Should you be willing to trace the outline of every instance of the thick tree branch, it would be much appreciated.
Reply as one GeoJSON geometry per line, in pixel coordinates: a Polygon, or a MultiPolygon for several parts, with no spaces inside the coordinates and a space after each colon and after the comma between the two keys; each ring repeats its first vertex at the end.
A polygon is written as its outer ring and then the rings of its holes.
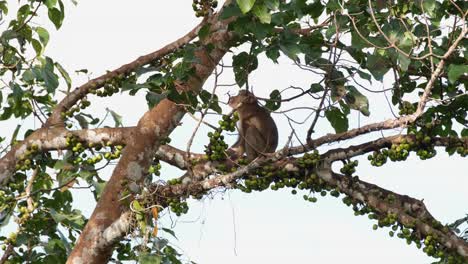
{"type": "MultiPolygon", "coordinates": [[[[371,152],[385,148],[390,148],[394,144],[401,144],[402,142],[413,143],[417,141],[415,135],[397,135],[383,138],[357,145],[353,145],[349,147],[345,148],[337,148],[329,151],[323,154],[330,162],[334,161],[347,159],[355,157],[371,152]]],[[[468,147],[468,138],[454,139],[447,137],[437,137],[432,139],[430,145],[442,147],[443,146],[448,146],[456,144],[460,144],[468,147]]]]}
{"type": "MultiPolygon", "coordinates": [[[[128,139],[134,138],[136,127],[108,128],[86,129],[73,131],[69,131],[63,128],[57,127],[58,128],[44,130],[40,133],[38,132],[33,134],[23,141],[20,142],[9,151],[5,156],[0,159],[0,185],[6,184],[13,175],[15,170],[15,166],[19,159],[30,149],[34,146],[36,153],[58,150],[63,150],[71,148],[67,144],[67,137],[74,137],[85,146],[93,145],[96,146],[105,143],[109,143],[114,146],[117,145],[126,145],[128,139]]],[[[181,169],[187,168],[186,152],[167,145],[162,145],[156,153],[156,157],[162,161],[166,162],[181,169]]],[[[191,158],[199,159],[204,155],[200,154],[191,153],[191,158]]]]}
{"type": "Polygon", "coordinates": [[[376,185],[365,182],[354,177],[350,177],[333,173],[321,176],[322,179],[339,190],[355,200],[359,201],[369,206],[378,213],[385,216],[391,213],[397,215],[399,223],[412,228],[419,233],[421,240],[425,237],[430,236],[434,238],[446,248],[450,251],[453,251],[468,260],[468,243],[455,235],[450,229],[443,226],[431,215],[422,201],[410,197],[406,195],[401,195],[382,188],[376,185]]]}
{"type": "MultiPolygon", "coordinates": [[[[167,137],[180,122],[186,111],[183,106],[178,105],[169,100],[165,99],[158,104],[141,118],[135,130],[135,136],[128,140],[121,157],[97,204],[96,208],[84,229],[76,245],[66,263],[105,263],[113,253],[113,246],[102,247],[100,245],[105,230],[129,210],[128,203],[134,194],[138,194],[145,175],[163,138],[167,137]]],[[[229,48],[228,43],[232,36],[227,30],[227,21],[218,21],[218,15],[209,18],[207,22],[210,26],[210,36],[201,44],[213,46],[209,51],[200,45],[195,52],[196,62],[192,64],[195,72],[186,83],[179,83],[178,87],[183,90],[198,93],[205,81],[229,48]]]]}
{"type": "MultiPolygon", "coordinates": [[[[27,141],[35,140],[39,140],[49,133],[54,134],[64,132],[63,119],[62,121],[61,113],[73,106],[77,101],[81,99],[91,91],[89,90],[100,88],[108,81],[120,75],[129,73],[174,51],[191,41],[196,37],[200,28],[207,22],[204,19],[202,22],[185,35],[177,40],[156,51],[140,57],[134,61],[124,65],[115,70],[111,71],[84,84],[82,86],[78,87],[65,97],[54,109],[51,115],[42,128],[38,130],[29,136],[27,141]]],[[[4,184],[6,180],[10,178],[14,171],[10,168],[14,167],[19,156],[18,150],[21,152],[25,150],[27,146],[21,143],[14,147],[0,159],[0,184],[4,184]]]]}
{"type": "MultiPolygon", "coordinates": [[[[366,182],[354,177],[336,174],[331,171],[330,161],[327,157],[327,153],[321,156],[325,160],[316,170],[317,174],[326,185],[326,189],[333,189],[338,190],[346,195],[356,203],[362,204],[371,208],[373,213],[377,214],[382,219],[389,215],[396,215],[398,222],[405,227],[410,227],[414,230],[414,234],[418,240],[422,240],[428,236],[430,236],[443,246],[449,252],[454,252],[464,258],[468,259],[468,244],[460,238],[455,235],[450,229],[445,227],[430,214],[423,202],[405,195],[401,195],[366,182]]],[[[167,206],[167,198],[187,197],[190,195],[196,195],[205,194],[211,190],[221,187],[225,187],[229,188],[233,186],[242,178],[246,175],[250,175],[268,161],[274,161],[281,158],[285,153],[278,153],[276,157],[254,161],[248,165],[239,169],[235,172],[187,184],[159,186],[154,186],[154,201],[158,201],[159,206],[167,206]]],[[[274,164],[275,170],[283,169],[287,171],[292,175],[297,175],[297,173],[304,173],[304,178],[309,175],[298,166],[296,157],[287,159],[282,159],[274,164]]],[[[121,230],[117,232],[123,233],[123,230],[130,230],[131,226],[127,225],[128,221],[124,219],[119,219],[111,225],[118,227],[118,229],[112,228],[112,230],[121,230]]],[[[402,138],[393,137],[393,141],[397,141],[402,138]]],[[[104,241],[111,241],[103,239],[101,243],[107,243],[104,241]]],[[[441,143],[447,142],[441,139],[441,143]]],[[[107,232],[112,232],[110,228],[107,232]]]]}
{"type": "Polygon", "coordinates": [[[14,173],[16,164],[26,152],[34,146],[35,146],[37,152],[44,152],[54,150],[60,150],[67,149],[67,136],[74,136],[81,142],[85,142],[88,144],[100,144],[103,142],[111,142],[114,144],[125,144],[125,140],[130,137],[133,132],[133,128],[107,128],[89,129],[73,131],[69,131],[64,128],[56,127],[51,129],[43,128],[40,129],[29,136],[23,141],[12,147],[5,156],[0,159],[0,185],[6,184],[10,179],[14,173]]]}
{"type": "MultiPolygon", "coordinates": [[[[324,144],[353,138],[370,132],[395,128],[405,126],[410,123],[412,123],[423,114],[423,112],[428,101],[435,82],[442,73],[447,60],[465,37],[468,31],[466,24],[464,24],[462,31],[443,56],[442,55],[436,69],[432,73],[429,80],[426,85],[423,94],[422,94],[415,113],[411,115],[403,116],[397,119],[388,120],[378,123],[371,124],[360,128],[337,134],[327,135],[314,140],[307,139],[308,144],[308,148],[312,149],[324,144]]],[[[295,33],[306,35],[308,31],[300,30],[295,33]]],[[[318,27],[326,25],[325,22],[318,27]]],[[[277,31],[281,31],[281,29],[276,29],[277,31]]],[[[299,152],[303,152],[300,149],[299,152]]]]}
{"type": "Polygon", "coordinates": [[[121,75],[126,75],[139,68],[175,51],[188,43],[196,37],[200,28],[205,24],[206,20],[203,20],[202,22],[185,35],[173,42],[154,52],[141,56],[135,60],[103,75],[91,80],[88,82],[78,87],[65,97],[54,109],[51,116],[48,119],[44,126],[46,127],[54,125],[62,125],[63,121],[61,115],[61,113],[72,107],[77,101],[81,99],[90,92],[90,90],[96,89],[104,86],[105,83],[121,75]]]}
{"type": "MultiPolygon", "coordinates": [[[[362,127],[350,130],[346,132],[335,134],[330,134],[317,138],[318,139],[308,141],[307,148],[312,149],[325,144],[349,139],[375,131],[391,129],[399,127],[403,127],[416,121],[423,113],[435,82],[443,70],[447,58],[453,53],[460,43],[465,37],[468,31],[468,29],[465,24],[463,29],[458,37],[443,56],[438,64],[436,69],[432,74],[424,89],[424,91],[420,98],[417,109],[413,114],[400,117],[396,119],[390,119],[382,122],[370,124],[362,127]]],[[[292,154],[304,152],[303,148],[302,146],[291,150],[292,154]]]]}

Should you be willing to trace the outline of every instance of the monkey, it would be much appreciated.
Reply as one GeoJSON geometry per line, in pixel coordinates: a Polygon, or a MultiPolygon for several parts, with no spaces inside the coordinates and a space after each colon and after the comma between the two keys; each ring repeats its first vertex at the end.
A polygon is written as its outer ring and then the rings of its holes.
{"type": "Polygon", "coordinates": [[[237,141],[231,146],[230,150],[234,151],[235,157],[240,158],[245,153],[249,162],[263,154],[275,152],[278,144],[278,129],[268,110],[258,104],[258,101],[254,95],[250,92],[242,89],[237,96],[233,96],[229,98],[228,103],[229,106],[236,110],[239,116],[239,135],[237,141]]]}
{"type": "MultiPolygon", "coordinates": [[[[278,144],[278,132],[277,127],[268,110],[258,104],[256,97],[251,93],[245,90],[241,90],[237,96],[230,97],[228,103],[232,108],[236,110],[239,116],[239,127],[238,125],[239,135],[237,141],[227,150],[228,154],[231,159],[236,159],[242,157],[245,153],[249,162],[253,160],[259,156],[274,152],[278,144]]],[[[201,180],[211,173],[210,167],[214,165],[210,162],[197,164],[192,168],[192,172],[188,172],[181,177],[183,184],[187,184],[194,180],[201,180]]]]}

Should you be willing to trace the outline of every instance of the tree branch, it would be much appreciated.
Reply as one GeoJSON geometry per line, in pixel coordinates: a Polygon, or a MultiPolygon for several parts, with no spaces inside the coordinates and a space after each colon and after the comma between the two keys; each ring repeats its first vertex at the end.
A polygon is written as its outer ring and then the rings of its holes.
{"type": "MultiPolygon", "coordinates": [[[[104,189],[93,213],[80,236],[75,247],[67,260],[67,263],[106,263],[113,251],[113,244],[102,248],[100,244],[106,229],[119,219],[121,215],[129,211],[128,202],[136,195],[140,193],[140,187],[157,150],[160,146],[161,139],[167,137],[180,122],[186,111],[184,107],[176,104],[168,99],[164,99],[141,118],[136,128],[134,137],[129,139],[120,159],[111,177],[104,189]]],[[[195,73],[184,83],[178,83],[178,87],[184,91],[199,92],[203,84],[229,48],[228,44],[232,37],[232,33],[227,30],[228,20],[218,20],[218,13],[209,18],[207,22],[210,26],[210,35],[194,53],[196,60],[192,65],[195,73]],[[203,47],[208,44],[213,47],[209,51],[203,47]]]]}
{"type": "MultiPolygon", "coordinates": [[[[338,148],[328,151],[322,155],[328,158],[326,159],[332,162],[334,161],[347,159],[355,157],[384,148],[390,148],[394,144],[400,144],[405,141],[408,143],[415,142],[417,141],[415,135],[396,135],[375,140],[358,145],[354,145],[346,148],[338,148]]],[[[455,139],[448,137],[437,137],[432,139],[431,146],[448,146],[459,143],[468,146],[468,138],[455,139]]]]}
{"type": "Polygon", "coordinates": [[[54,125],[62,125],[63,121],[62,120],[61,113],[65,111],[71,107],[79,100],[89,93],[91,90],[103,87],[105,83],[119,76],[128,74],[142,66],[150,63],[166,55],[171,53],[185,45],[195,38],[196,38],[200,29],[206,22],[205,18],[202,22],[185,35],[173,42],[154,52],[141,56],[135,60],[103,75],[91,80],[77,88],[67,95],[54,109],[51,116],[48,119],[44,126],[46,127],[54,125]]]}
{"type": "Polygon", "coordinates": [[[365,182],[356,178],[333,173],[320,177],[331,186],[337,188],[344,193],[353,199],[369,206],[377,213],[386,216],[390,214],[394,214],[398,217],[398,222],[404,226],[413,228],[417,233],[420,239],[430,236],[435,239],[450,251],[455,251],[459,255],[468,260],[468,243],[455,235],[450,229],[445,227],[431,215],[422,201],[410,197],[406,195],[401,195],[382,188],[376,185],[365,182]]]}

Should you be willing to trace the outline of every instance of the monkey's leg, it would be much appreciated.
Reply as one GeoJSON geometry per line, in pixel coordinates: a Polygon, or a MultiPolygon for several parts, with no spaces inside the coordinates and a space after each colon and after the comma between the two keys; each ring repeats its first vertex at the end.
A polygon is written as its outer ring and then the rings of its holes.
{"type": "Polygon", "coordinates": [[[253,126],[250,126],[245,132],[245,152],[249,161],[251,161],[257,157],[261,154],[264,153],[267,148],[267,143],[263,136],[262,135],[260,130],[253,126]]]}

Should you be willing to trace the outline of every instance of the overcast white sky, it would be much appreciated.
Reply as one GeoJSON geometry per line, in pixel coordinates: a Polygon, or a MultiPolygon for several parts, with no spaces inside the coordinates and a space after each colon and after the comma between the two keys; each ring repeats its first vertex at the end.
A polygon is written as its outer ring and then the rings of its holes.
{"type": "MultiPolygon", "coordinates": [[[[319,197],[318,204],[303,202],[301,192],[296,196],[292,196],[289,189],[277,192],[267,191],[260,193],[245,194],[238,191],[228,191],[191,203],[189,214],[180,218],[174,226],[178,239],[173,241],[175,246],[184,252],[187,259],[200,263],[377,263],[429,263],[433,261],[413,245],[409,246],[404,241],[387,236],[388,230],[372,231],[373,222],[364,217],[355,217],[352,210],[344,205],[340,199],[319,197]]],[[[159,48],[190,30],[198,22],[191,9],[191,1],[185,0],[160,1],[138,0],[134,1],[110,0],[91,1],[81,0],[76,7],[68,4],[67,13],[63,27],[58,31],[52,30],[51,24],[47,23],[51,33],[51,39],[46,53],[59,62],[71,73],[75,86],[87,81],[85,77],[73,74],[74,70],[86,68],[96,77],[136,58],[159,48]]],[[[437,157],[427,161],[421,161],[414,156],[404,163],[390,163],[380,168],[371,167],[364,157],[361,161],[357,172],[360,178],[396,192],[424,200],[432,214],[444,223],[456,220],[468,212],[467,177],[468,163],[459,157],[448,157],[441,148],[437,157]]],[[[253,74],[250,81],[258,95],[266,97],[272,89],[281,89],[291,85],[309,86],[314,77],[310,72],[302,72],[292,66],[290,61],[282,60],[283,66],[274,65],[263,59],[257,72],[253,74]]],[[[93,112],[101,111],[103,117],[106,106],[124,116],[124,125],[134,125],[147,108],[143,96],[130,98],[124,94],[112,99],[91,98],[93,112]]],[[[371,119],[360,118],[361,124],[392,117],[384,99],[371,96],[371,119]]],[[[195,122],[185,117],[184,124],[171,135],[173,144],[184,149],[195,122]]],[[[88,216],[92,211],[91,197],[81,190],[75,198],[77,207],[88,216]]],[[[280,129],[283,144],[291,131],[283,115],[273,115],[280,129]]],[[[208,139],[204,136],[208,130],[204,127],[191,150],[201,152],[208,139]]],[[[162,178],[168,179],[180,176],[181,172],[165,165],[162,178]]],[[[15,125],[12,121],[0,123],[2,136],[10,135],[15,125]]],[[[324,119],[318,128],[320,134],[332,132],[324,119]]],[[[218,89],[218,95],[225,100],[228,89],[218,89]]],[[[223,79],[225,83],[233,83],[232,75],[228,74],[223,79]]],[[[353,113],[352,125],[357,126],[357,113],[353,113]]],[[[167,218],[160,224],[169,228],[171,223],[167,218]]],[[[382,84],[375,84],[374,88],[382,88],[382,84]]],[[[296,128],[302,132],[307,126],[296,128]]],[[[236,137],[232,136],[228,139],[233,142],[236,137]]],[[[295,118],[300,117],[302,113],[296,113],[295,118]]],[[[210,90],[212,86],[208,83],[206,87],[210,90]]]]}

